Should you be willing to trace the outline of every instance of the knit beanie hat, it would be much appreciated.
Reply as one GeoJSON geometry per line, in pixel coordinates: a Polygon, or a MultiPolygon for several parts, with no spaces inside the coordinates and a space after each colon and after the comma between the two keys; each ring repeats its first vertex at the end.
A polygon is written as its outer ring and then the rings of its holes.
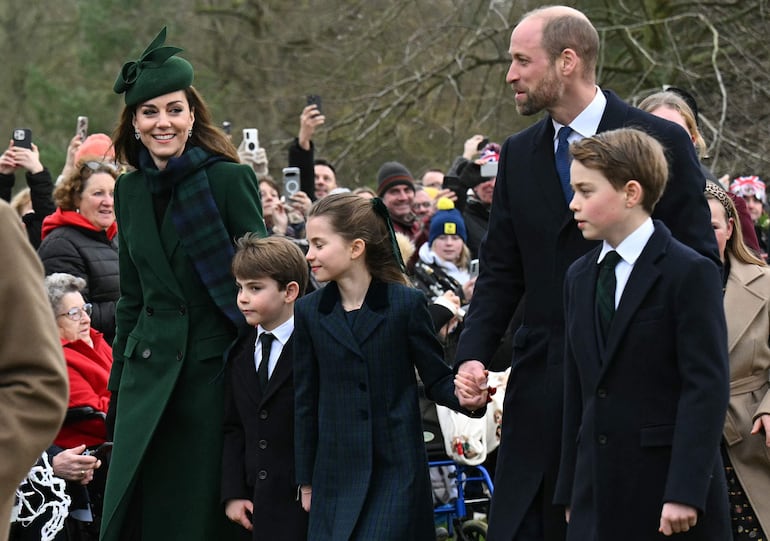
{"type": "Polygon", "coordinates": [[[462,215],[458,210],[454,208],[454,204],[450,199],[442,197],[437,201],[437,211],[430,220],[429,241],[429,245],[432,244],[436,237],[443,235],[458,235],[467,243],[467,236],[466,227],[462,215]]]}
{"type": "Polygon", "coordinates": [[[176,56],[182,49],[175,47],[163,46],[166,36],[166,26],[160,32],[142,54],[138,60],[125,63],[115,82],[113,89],[116,94],[125,93],[125,105],[134,106],[147,100],[172,92],[185,89],[191,86],[194,74],[192,65],[186,60],[176,56]]]}
{"type": "Polygon", "coordinates": [[[82,143],[76,152],[74,162],[77,163],[91,159],[99,161],[109,161],[111,162],[115,160],[115,153],[112,141],[109,136],[103,133],[95,133],[88,136],[82,143]]]}
{"type": "Polygon", "coordinates": [[[405,185],[414,190],[414,180],[412,174],[405,166],[398,162],[393,161],[389,162],[385,162],[380,168],[377,175],[378,184],[377,193],[380,198],[392,187],[398,185],[405,185]]]}

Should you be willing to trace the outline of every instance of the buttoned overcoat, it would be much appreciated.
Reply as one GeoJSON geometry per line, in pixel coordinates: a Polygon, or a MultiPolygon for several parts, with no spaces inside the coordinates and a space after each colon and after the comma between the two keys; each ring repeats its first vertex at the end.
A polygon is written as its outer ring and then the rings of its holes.
{"type": "MultiPolygon", "coordinates": [[[[214,303],[181,242],[168,210],[159,226],[154,214],[152,197],[141,172],[132,172],[117,179],[115,205],[119,228],[119,253],[121,292],[116,311],[117,332],[113,348],[114,361],[108,387],[118,399],[113,452],[108,477],[102,526],[102,540],[117,540],[126,525],[129,504],[137,506],[131,513],[140,513],[144,539],[227,539],[225,531],[230,528],[220,502],[222,431],[224,401],[223,354],[236,336],[236,329],[214,303]]],[[[211,191],[229,238],[234,239],[251,230],[265,235],[256,178],[250,167],[219,161],[206,169],[211,191]]],[[[235,281],[231,298],[236,299],[235,281]]]]}
{"type": "Polygon", "coordinates": [[[403,540],[426,541],[435,538],[429,476],[418,400],[416,368],[430,398],[454,409],[461,409],[453,393],[453,374],[445,363],[428,314],[424,295],[418,290],[406,286],[373,281],[360,310],[351,323],[341,304],[338,287],[334,282],[298,301],[295,310],[296,461],[298,482],[313,486],[309,539],[316,541],[368,540],[403,540]]]}

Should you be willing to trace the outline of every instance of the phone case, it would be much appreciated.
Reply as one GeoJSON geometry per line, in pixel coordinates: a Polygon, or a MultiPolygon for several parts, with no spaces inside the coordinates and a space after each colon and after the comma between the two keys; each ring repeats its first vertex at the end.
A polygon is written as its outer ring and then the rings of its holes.
{"type": "Polygon", "coordinates": [[[26,128],[18,128],[13,130],[13,134],[12,135],[15,146],[28,149],[31,149],[31,130],[26,128]]]}

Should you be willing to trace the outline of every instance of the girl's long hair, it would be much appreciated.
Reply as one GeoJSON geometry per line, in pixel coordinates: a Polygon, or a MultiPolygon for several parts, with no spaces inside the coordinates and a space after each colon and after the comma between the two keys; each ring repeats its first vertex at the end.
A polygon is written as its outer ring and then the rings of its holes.
{"type": "Polygon", "coordinates": [[[381,281],[409,285],[406,276],[402,273],[394,252],[389,230],[384,219],[375,212],[372,201],[353,194],[346,193],[326,196],[315,203],[309,213],[308,219],[314,217],[325,217],[335,232],[349,242],[359,238],[365,242],[365,264],[372,277],[381,281]]]}

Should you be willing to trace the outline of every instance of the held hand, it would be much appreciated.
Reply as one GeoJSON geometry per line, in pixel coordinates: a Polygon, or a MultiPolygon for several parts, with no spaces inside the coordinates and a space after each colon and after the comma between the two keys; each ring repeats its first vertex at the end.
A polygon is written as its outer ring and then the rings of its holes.
{"type": "Polygon", "coordinates": [[[763,414],[754,421],[753,427],[750,434],[760,434],[761,431],[764,431],[766,440],[766,446],[770,448],[770,414],[763,414]]]}
{"type": "Polygon", "coordinates": [[[10,175],[14,173],[17,167],[17,165],[14,159],[12,144],[12,141],[10,146],[0,157],[0,174],[10,175]]]}
{"type": "Polygon", "coordinates": [[[438,201],[440,198],[444,197],[449,199],[456,203],[457,199],[457,194],[454,190],[447,188],[442,188],[438,193],[434,199],[434,203],[438,201]]]}
{"type": "Polygon", "coordinates": [[[75,156],[79,148],[83,144],[79,136],[80,135],[75,135],[70,141],[67,150],[66,159],[64,167],[62,171],[62,176],[66,177],[74,170],[75,166],[75,156]]]}
{"type": "Polygon", "coordinates": [[[304,485],[300,487],[301,504],[304,511],[309,512],[311,507],[312,489],[310,485],[304,485]]]}
{"type": "Polygon", "coordinates": [[[484,406],[488,401],[489,393],[488,380],[488,372],[480,361],[476,360],[468,360],[461,364],[455,377],[455,394],[461,406],[469,410],[474,411],[484,406]]]}
{"type": "Polygon", "coordinates": [[[697,522],[697,510],[690,506],[672,502],[668,502],[663,505],[660,521],[659,531],[666,536],[670,536],[675,533],[687,532],[690,528],[695,526],[697,522]]]}
{"type": "Polygon", "coordinates": [[[93,478],[94,470],[101,466],[101,462],[96,457],[83,454],[87,447],[83,444],[74,448],[64,450],[52,458],[52,465],[54,474],[65,480],[78,482],[83,485],[87,485],[93,478]]]}
{"type": "Polygon", "coordinates": [[[565,510],[565,522],[569,523],[570,519],[571,509],[570,507],[566,507],[565,510]]]}
{"type": "Polygon", "coordinates": [[[476,284],[477,277],[473,277],[466,281],[462,286],[463,293],[466,303],[470,303],[472,299],[475,287],[475,282],[476,284]]]}
{"type": "Polygon", "coordinates": [[[299,146],[305,150],[310,150],[310,143],[316,128],[324,124],[325,120],[325,116],[319,113],[316,104],[305,106],[300,117],[300,128],[298,136],[299,146]]]}
{"type": "Polygon", "coordinates": [[[291,197],[289,203],[292,208],[299,213],[306,219],[308,215],[312,205],[312,201],[306,193],[302,191],[298,191],[293,195],[291,197]]]}
{"type": "Polygon", "coordinates": [[[286,235],[288,227],[288,216],[284,204],[277,200],[272,209],[272,230],[274,234],[286,235]]]}
{"type": "Polygon", "coordinates": [[[36,174],[43,171],[43,167],[40,161],[38,147],[34,144],[31,145],[31,150],[19,147],[15,147],[11,150],[14,154],[14,159],[17,165],[32,174],[36,174]]]}
{"type": "Polygon", "coordinates": [[[472,160],[474,156],[479,153],[478,146],[484,139],[484,136],[480,134],[477,134],[465,141],[464,146],[463,157],[468,160],[472,160]]]}
{"type": "Polygon", "coordinates": [[[253,502],[245,499],[233,499],[226,502],[225,512],[229,520],[237,524],[250,531],[253,529],[253,525],[249,517],[253,515],[253,502]]]}

